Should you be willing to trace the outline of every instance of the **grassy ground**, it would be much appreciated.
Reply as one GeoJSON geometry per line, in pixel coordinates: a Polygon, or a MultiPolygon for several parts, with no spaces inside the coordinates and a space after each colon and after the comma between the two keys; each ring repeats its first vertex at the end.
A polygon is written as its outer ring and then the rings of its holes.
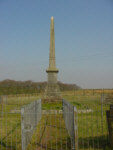
{"type": "Polygon", "coordinates": [[[21,149],[21,117],[20,112],[21,107],[32,102],[37,99],[38,99],[38,96],[10,96],[8,97],[4,96],[3,98],[3,102],[4,103],[0,104],[0,150],[16,150],[16,147],[19,150],[21,149]]]}
{"type": "MultiPolygon", "coordinates": [[[[112,150],[112,148],[110,149],[108,142],[108,135],[106,117],[106,110],[109,109],[108,105],[103,104],[103,107],[101,107],[101,95],[102,91],[94,91],[90,90],[83,92],[85,91],[78,90],[80,91],[75,91],[63,92],[63,98],[67,100],[75,106],[78,110],[78,132],[79,150],[90,150],[88,149],[97,150],[104,149],[108,150],[112,150]],[[103,112],[103,116],[102,114],[101,112],[103,112]]],[[[15,96],[9,96],[5,102],[5,96],[4,99],[4,103],[0,104],[0,112],[5,112],[4,113],[0,113],[0,150],[17,150],[15,149],[20,150],[21,148],[21,125],[20,108],[25,105],[37,99],[42,96],[33,95],[31,96],[24,96],[22,95],[17,97],[15,96]]],[[[49,138],[48,135],[46,139],[42,138],[42,145],[46,145],[46,141],[48,144],[48,148],[51,148],[51,142],[52,144],[52,148],[55,149],[56,145],[56,140],[52,142],[51,141],[51,137],[53,140],[57,131],[59,136],[60,135],[60,131],[55,127],[50,128],[50,126],[46,125],[46,128],[45,125],[45,121],[47,117],[43,116],[42,120],[37,128],[37,132],[33,135],[32,141],[28,148],[28,150],[31,146],[32,148],[37,146],[40,150],[41,143],[38,140],[40,139],[39,136],[39,132],[38,132],[41,126],[41,133],[44,129],[45,133],[44,132],[43,137],[45,137],[49,134],[52,129],[53,133],[53,136],[49,135],[49,138]],[[33,139],[36,139],[37,136],[37,141],[33,139]],[[44,140],[47,139],[47,141],[44,140]]],[[[62,104],[56,103],[58,104],[42,104],[42,106],[43,110],[56,109],[58,109],[57,110],[62,108],[62,104]]],[[[105,91],[104,89],[104,93],[106,97],[113,93],[113,91],[109,91],[109,90],[105,91]]],[[[67,132],[62,130],[62,137],[64,134],[64,139],[61,141],[66,141],[65,137],[66,139],[67,132]]],[[[57,141],[57,145],[59,145],[59,149],[61,149],[61,143],[57,141]]],[[[54,116],[52,120],[51,119],[52,124],[54,124],[54,116]]],[[[61,122],[62,126],[64,126],[64,122],[62,120],[61,122]]],[[[67,146],[66,145],[65,142],[64,143],[63,147],[67,146]]],[[[47,125],[50,121],[51,120],[48,120],[47,125]]],[[[43,150],[44,148],[46,146],[43,146],[43,150]]],[[[67,138],[69,140],[68,135],[67,138]]]]}
{"type": "Polygon", "coordinates": [[[78,132],[79,144],[79,148],[80,150],[91,149],[97,150],[98,149],[110,149],[108,142],[108,133],[106,117],[106,110],[110,109],[109,108],[109,106],[104,104],[102,106],[101,104],[102,100],[103,100],[100,94],[96,94],[94,95],[65,95],[64,98],[66,99],[75,106],[78,110],[78,132]]]}
{"type": "Polygon", "coordinates": [[[7,113],[3,114],[0,118],[0,150],[9,150],[13,149],[11,150],[16,150],[16,146],[19,149],[21,149],[21,125],[20,114],[5,114],[7,113]]]}
{"type": "Polygon", "coordinates": [[[66,150],[66,149],[69,150],[71,149],[71,143],[70,138],[65,127],[65,122],[64,124],[63,116],[60,114],[54,114],[50,115],[50,114],[47,115],[48,114],[44,115],[43,116],[37,127],[36,131],[32,138],[31,142],[28,146],[27,150],[32,150],[30,149],[37,150],[35,149],[42,150],[46,150],[44,149],[51,150],[49,149],[53,150],[57,150],[55,149],[61,150],[59,149],[66,150]]]}

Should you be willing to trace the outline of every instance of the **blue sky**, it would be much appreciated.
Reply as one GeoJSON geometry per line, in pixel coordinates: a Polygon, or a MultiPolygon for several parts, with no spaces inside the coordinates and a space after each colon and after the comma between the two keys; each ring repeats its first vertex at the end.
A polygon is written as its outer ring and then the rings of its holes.
{"type": "Polygon", "coordinates": [[[113,0],[46,0],[21,0],[17,1],[13,0],[0,0],[0,80],[9,79],[20,80],[24,80],[43,81],[47,80],[47,75],[45,71],[48,67],[49,61],[49,54],[50,32],[50,20],[51,16],[54,16],[55,22],[55,40],[56,60],[57,68],[59,69],[58,80],[67,83],[75,83],[84,88],[113,88],[113,0]]]}

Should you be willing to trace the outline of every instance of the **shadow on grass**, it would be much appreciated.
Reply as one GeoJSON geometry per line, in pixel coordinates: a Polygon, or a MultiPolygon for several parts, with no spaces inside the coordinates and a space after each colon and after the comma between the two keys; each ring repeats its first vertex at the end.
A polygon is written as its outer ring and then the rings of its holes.
{"type": "Polygon", "coordinates": [[[79,138],[78,142],[79,144],[79,150],[82,150],[83,149],[87,150],[91,149],[96,150],[98,149],[99,150],[99,149],[104,150],[106,150],[106,146],[109,150],[113,150],[110,148],[110,145],[106,136],[99,136],[97,137],[91,137],[83,138],[79,138]]]}
{"type": "MultiPolygon", "coordinates": [[[[15,146],[7,145],[7,143],[2,141],[2,143],[0,140],[0,147],[2,146],[3,147],[9,150],[9,149],[14,150],[16,150],[16,147],[15,146]]],[[[2,149],[3,148],[1,148],[1,149],[2,149]]]]}
{"type": "MultiPolygon", "coordinates": [[[[7,139],[11,134],[15,132],[16,128],[22,124],[20,122],[18,123],[17,124],[12,130],[9,130],[11,131],[7,133],[7,137],[6,135],[3,139],[0,140],[0,146],[2,146],[6,148],[7,149],[16,150],[16,146],[12,146],[11,143],[9,146],[8,143],[4,140],[8,140],[7,139]]],[[[13,142],[13,141],[12,140],[12,142],[13,142]]],[[[16,145],[16,144],[15,143],[15,145],[16,145]]]]}
{"type": "Polygon", "coordinates": [[[4,140],[9,136],[15,131],[17,127],[21,125],[21,122],[17,123],[17,125],[11,130],[9,130],[11,131],[7,133],[7,137],[6,135],[2,140],[4,140]]]}

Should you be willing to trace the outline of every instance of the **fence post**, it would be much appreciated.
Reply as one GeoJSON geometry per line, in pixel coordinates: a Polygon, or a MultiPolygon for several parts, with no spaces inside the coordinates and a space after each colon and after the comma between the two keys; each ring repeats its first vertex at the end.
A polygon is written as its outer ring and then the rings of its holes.
{"type": "Polygon", "coordinates": [[[102,92],[101,97],[101,120],[102,132],[102,137],[103,135],[103,97],[104,99],[103,95],[104,96],[102,92]]]}
{"type": "Polygon", "coordinates": [[[0,100],[1,108],[1,115],[0,116],[3,117],[3,96],[0,96],[0,100]]]}
{"type": "Polygon", "coordinates": [[[75,136],[75,150],[78,150],[78,116],[76,107],[74,107],[74,122],[75,136]]]}
{"type": "Polygon", "coordinates": [[[70,107],[72,110],[70,111],[69,112],[70,115],[72,115],[72,138],[71,136],[72,140],[72,150],[75,150],[75,122],[74,118],[75,120],[74,110],[74,106],[70,107]]]}
{"type": "Polygon", "coordinates": [[[24,128],[24,108],[21,108],[21,140],[22,146],[22,150],[25,150],[26,146],[25,148],[25,141],[24,128]]]}

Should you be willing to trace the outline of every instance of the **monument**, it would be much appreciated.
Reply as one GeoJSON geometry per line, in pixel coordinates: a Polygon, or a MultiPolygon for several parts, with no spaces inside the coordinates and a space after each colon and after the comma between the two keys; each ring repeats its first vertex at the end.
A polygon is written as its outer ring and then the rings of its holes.
{"type": "Polygon", "coordinates": [[[49,101],[58,101],[56,100],[60,99],[60,91],[59,86],[57,82],[57,75],[59,71],[56,67],[55,52],[55,40],[54,25],[54,18],[52,15],[51,19],[50,34],[50,45],[49,60],[49,66],[47,70],[46,71],[48,75],[48,79],[47,86],[45,90],[45,99],[47,99],[49,101]]]}

